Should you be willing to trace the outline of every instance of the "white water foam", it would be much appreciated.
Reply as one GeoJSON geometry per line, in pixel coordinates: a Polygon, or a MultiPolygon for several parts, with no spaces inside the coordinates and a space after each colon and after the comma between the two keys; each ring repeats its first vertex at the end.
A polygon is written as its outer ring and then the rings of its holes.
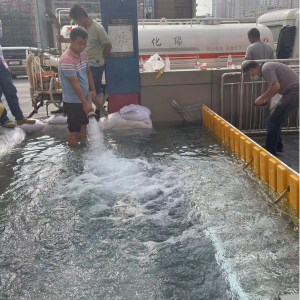
{"type": "Polygon", "coordinates": [[[25,131],[20,128],[11,129],[1,128],[0,126],[0,157],[4,155],[9,153],[16,145],[20,143],[25,139],[26,135],[25,131]]]}
{"type": "MultiPolygon", "coordinates": [[[[192,190],[191,197],[195,201],[193,205],[196,209],[195,218],[199,216],[207,222],[207,229],[203,232],[212,242],[215,248],[217,260],[226,279],[229,284],[232,296],[242,300],[259,300],[272,299],[280,293],[291,293],[293,288],[291,278],[297,278],[298,271],[297,267],[298,247],[293,233],[288,227],[287,222],[277,214],[275,209],[267,204],[267,196],[257,184],[255,179],[248,178],[242,171],[240,165],[221,163],[214,161],[203,162],[193,171],[189,173],[190,166],[184,166],[183,181],[188,189],[192,190]],[[198,188],[190,180],[190,176],[199,181],[198,188]],[[216,174],[223,174],[217,178],[216,174]],[[281,252],[286,253],[283,258],[281,252]]],[[[193,212],[189,217],[193,219],[193,212]]]]}
{"type": "Polygon", "coordinates": [[[128,203],[124,204],[121,199],[125,198],[135,199],[135,207],[127,207],[126,210],[132,210],[136,216],[147,213],[147,218],[155,220],[158,223],[166,225],[172,222],[172,218],[168,214],[170,209],[175,207],[184,200],[182,188],[179,182],[174,168],[150,163],[146,160],[138,158],[134,159],[128,159],[119,157],[111,150],[106,148],[104,142],[103,132],[99,130],[96,120],[92,118],[88,127],[89,149],[84,156],[84,172],[79,176],[72,177],[63,182],[61,186],[63,193],[55,194],[55,199],[63,198],[67,194],[69,198],[74,199],[83,197],[88,194],[93,195],[104,195],[94,207],[89,209],[96,211],[94,215],[100,215],[110,207],[118,205],[128,206],[128,203]],[[147,205],[154,201],[161,201],[161,199],[167,199],[166,205],[156,213],[149,215],[147,205]]]}

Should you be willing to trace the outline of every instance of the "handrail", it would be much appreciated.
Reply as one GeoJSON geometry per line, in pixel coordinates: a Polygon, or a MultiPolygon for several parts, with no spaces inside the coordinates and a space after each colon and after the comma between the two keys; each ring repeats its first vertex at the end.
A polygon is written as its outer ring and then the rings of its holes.
{"type": "Polygon", "coordinates": [[[58,10],[70,10],[70,8],[56,8],[55,10],[55,14],[58,19],[58,10]]]}
{"type": "Polygon", "coordinates": [[[233,72],[229,73],[224,73],[221,77],[221,117],[225,118],[224,117],[224,106],[223,108],[224,104],[224,81],[225,77],[230,76],[234,76],[241,75],[241,73],[239,72],[233,72]]]}
{"type": "MultiPolygon", "coordinates": [[[[237,58],[243,58],[244,60],[245,56],[246,55],[231,55],[232,59],[237,58]]],[[[222,55],[217,58],[217,59],[219,63],[221,58],[227,59],[228,57],[228,55],[222,55]]]]}
{"type": "Polygon", "coordinates": [[[236,23],[240,24],[240,21],[232,20],[234,21],[220,21],[220,25],[222,23],[236,23]]]}
{"type": "Polygon", "coordinates": [[[58,13],[58,18],[60,25],[61,23],[61,13],[64,12],[69,13],[70,10],[68,9],[61,9],[58,13]]]}

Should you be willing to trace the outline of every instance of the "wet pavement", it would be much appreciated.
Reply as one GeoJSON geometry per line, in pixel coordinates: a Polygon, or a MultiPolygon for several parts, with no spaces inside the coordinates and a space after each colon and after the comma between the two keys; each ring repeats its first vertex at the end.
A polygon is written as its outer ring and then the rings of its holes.
{"type": "MultiPolygon", "coordinates": [[[[294,170],[299,173],[299,134],[282,134],[282,136],[284,147],[284,151],[276,154],[277,158],[279,159],[287,165],[294,170]]],[[[258,137],[251,137],[254,141],[261,145],[265,145],[265,136],[262,136],[258,137]]]]}
{"type": "MultiPolygon", "coordinates": [[[[13,81],[17,89],[19,100],[20,106],[22,110],[25,117],[29,115],[32,111],[33,110],[31,101],[30,92],[30,88],[29,83],[27,77],[19,77],[15,79],[13,79],[13,81]]],[[[39,113],[34,115],[33,118],[41,117],[46,115],[46,108],[44,105],[39,111],[39,113]]],[[[54,104],[49,106],[49,111],[54,110],[55,110],[54,104]]]]}

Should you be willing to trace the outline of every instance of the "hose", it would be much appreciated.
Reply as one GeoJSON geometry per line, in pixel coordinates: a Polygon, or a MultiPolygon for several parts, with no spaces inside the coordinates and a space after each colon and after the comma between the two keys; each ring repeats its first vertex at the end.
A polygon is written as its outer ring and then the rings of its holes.
{"type": "Polygon", "coordinates": [[[53,94],[53,87],[54,77],[51,77],[50,82],[49,88],[49,92],[50,98],[53,104],[58,108],[62,108],[62,106],[57,103],[54,99],[53,94]]]}
{"type": "Polygon", "coordinates": [[[27,73],[28,79],[30,86],[31,91],[35,90],[34,73],[33,75],[32,62],[33,62],[35,58],[34,59],[34,54],[32,53],[31,52],[28,56],[26,64],[27,64],[27,73]]]}
{"type": "Polygon", "coordinates": [[[41,67],[41,69],[43,73],[45,72],[41,66],[40,65],[38,61],[35,57],[35,56],[31,51],[30,54],[29,54],[26,62],[27,64],[27,72],[28,80],[30,84],[30,88],[32,89],[32,92],[36,89],[34,77],[32,65],[33,62],[37,64],[40,69],[41,67]]]}

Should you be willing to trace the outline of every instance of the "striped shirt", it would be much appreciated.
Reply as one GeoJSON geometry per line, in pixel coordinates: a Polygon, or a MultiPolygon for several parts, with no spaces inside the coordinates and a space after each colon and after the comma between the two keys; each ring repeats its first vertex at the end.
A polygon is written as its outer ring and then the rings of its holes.
{"type": "Polygon", "coordinates": [[[86,55],[83,51],[79,56],[72,51],[69,47],[62,55],[59,61],[59,72],[62,84],[63,94],[63,102],[70,103],[81,103],[72,86],[67,77],[72,77],[77,76],[80,85],[82,90],[85,97],[87,97],[89,90],[89,84],[87,74],[87,68],[91,67],[90,66],[86,55]]]}

